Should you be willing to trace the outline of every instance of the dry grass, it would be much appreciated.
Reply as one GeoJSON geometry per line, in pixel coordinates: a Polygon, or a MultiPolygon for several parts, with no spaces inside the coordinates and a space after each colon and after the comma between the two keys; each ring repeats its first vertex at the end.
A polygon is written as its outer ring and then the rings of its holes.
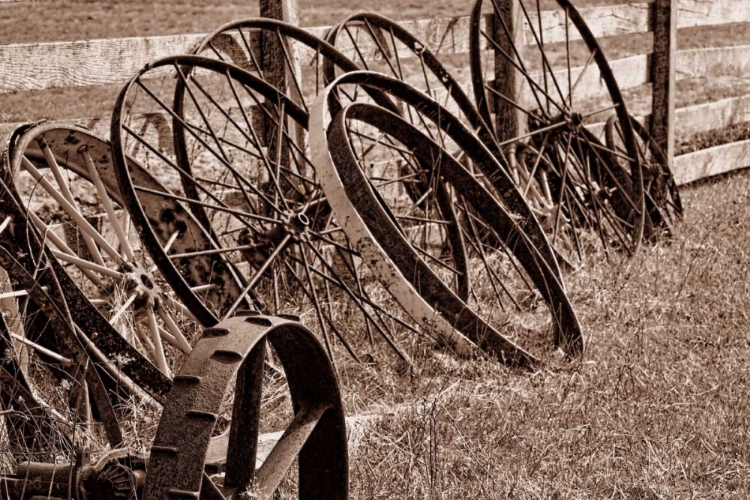
{"type": "MultiPolygon", "coordinates": [[[[590,255],[587,267],[570,277],[567,285],[588,334],[588,352],[580,362],[552,364],[534,373],[515,372],[484,360],[460,361],[418,341],[406,346],[415,363],[409,371],[385,352],[367,367],[341,361],[339,369],[349,413],[384,412],[400,403],[417,402],[406,410],[383,418],[368,430],[351,462],[353,498],[724,498],[746,498],[750,493],[750,409],[747,402],[750,381],[747,309],[750,301],[746,234],[750,234],[749,173],[739,173],[683,190],[687,219],[676,229],[674,240],[646,248],[632,260],[615,255],[590,255]],[[423,398],[439,393],[435,401],[423,398]]],[[[83,2],[70,5],[64,21],[30,11],[25,21],[40,29],[21,30],[0,25],[0,43],[31,41],[47,35],[49,40],[206,31],[233,18],[255,14],[256,6],[221,2],[152,4],[111,3],[83,2]]],[[[401,18],[425,16],[425,2],[381,3],[328,0],[325,7],[300,2],[302,25],[327,24],[363,7],[401,18]]],[[[30,94],[3,97],[0,115],[10,120],[42,117],[52,106],[59,110],[91,89],[54,90],[49,98],[30,94]]],[[[724,84],[706,91],[707,82],[698,82],[680,98],[684,102],[701,102],[696,96],[713,99],[732,93],[724,84]]],[[[741,43],[744,31],[733,26],[709,31],[716,46],[741,43]]],[[[141,446],[150,442],[156,420],[135,420],[129,435],[141,446]]],[[[746,126],[728,132],[694,139],[693,147],[746,137],[746,126]]],[[[429,16],[465,14],[469,7],[442,1],[430,6],[429,16]]],[[[706,29],[688,31],[680,39],[681,48],[705,46],[706,29]]],[[[644,41],[632,46],[609,44],[608,53],[624,55],[644,41]]],[[[102,110],[111,100],[106,93],[103,97],[90,96],[102,110]]],[[[275,387],[273,409],[288,401],[275,387]]],[[[55,12],[56,0],[40,4],[55,12]]],[[[79,115],[80,107],[72,106],[69,117],[79,115]]]]}
{"type": "Polygon", "coordinates": [[[746,498],[750,492],[750,408],[747,401],[750,381],[747,309],[750,301],[745,235],[750,233],[748,195],[750,176],[743,173],[684,191],[688,213],[672,241],[649,247],[630,260],[616,256],[592,258],[588,266],[571,277],[567,285],[588,334],[588,354],[579,362],[546,367],[532,374],[509,371],[487,361],[459,361],[429,356],[418,361],[419,385],[405,380],[399,391],[415,399],[446,390],[437,401],[385,418],[366,434],[352,463],[354,498],[683,498],[746,498]]]}

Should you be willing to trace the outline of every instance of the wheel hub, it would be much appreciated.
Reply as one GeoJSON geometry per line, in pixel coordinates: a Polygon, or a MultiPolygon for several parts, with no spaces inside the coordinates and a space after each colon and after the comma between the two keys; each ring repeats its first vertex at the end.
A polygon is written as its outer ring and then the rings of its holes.
{"type": "Polygon", "coordinates": [[[123,290],[128,297],[135,295],[133,305],[136,310],[146,307],[154,307],[160,299],[161,293],[161,289],[154,280],[151,273],[146,270],[131,263],[125,262],[122,266],[122,279],[115,283],[113,288],[123,290]]]}

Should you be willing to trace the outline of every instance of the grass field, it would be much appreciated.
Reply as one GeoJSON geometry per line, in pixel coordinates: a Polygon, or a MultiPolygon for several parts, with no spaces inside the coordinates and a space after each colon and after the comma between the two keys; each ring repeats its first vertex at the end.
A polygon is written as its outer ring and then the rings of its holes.
{"type": "MultiPolygon", "coordinates": [[[[367,390],[345,395],[349,413],[375,412],[385,415],[368,428],[351,459],[352,498],[747,498],[750,494],[750,357],[750,262],[748,246],[750,231],[750,172],[741,172],[682,189],[687,216],[676,228],[674,239],[649,246],[631,260],[615,254],[590,255],[585,267],[568,278],[567,287],[587,333],[588,350],[583,359],[570,364],[561,360],[533,373],[512,371],[485,360],[459,361],[449,355],[418,344],[411,346],[414,368],[404,372],[387,356],[368,368],[343,363],[340,367],[344,386],[367,385],[367,390]],[[399,403],[412,403],[405,411],[391,411],[399,403]]],[[[12,43],[209,31],[225,21],[257,14],[257,4],[187,1],[158,4],[143,2],[66,2],[52,0],[28,6],[0,5],[0,43],[12,43]]],[[[322,25],[364,8],[402,19],[467,14],[471,5],[451,2],[387,2],[328,0],[321,6],[309,0],[300,2],[301,25],[322,25]]],[[[78,116],[91,89],[68,90],[0,96],[0,117],[11,122],[50,116],[78,116]]],[[[680,83],[677,103],[683,105],[748,93],[747,81],[718,79],[680,83]]],[[[682,30],[679,48],[749,44],[747,26],[682,30]]],[[[682,150],[748,137],[748,127],[694,138],[683,138],[682,150]]],[[[621,55],[640,52],[649,39],[631,38],[608,41],[606,52],[621,55]]],[[[84,109],[103,113],[117,89],[100,89],[84,109]]]]}
{"type": "MultiPolygon", "coordinates": [[[[683,190],[688,213],[674,240],[646,248],[632,260],[592,255],[586,267],[568,280],[568,288],[588,333],[588,353],[580,362],[550,366],[532,374],[511,372],[487,362],[460,362],[440,357],[418,360],[421,388],[428,379],[432,386],[415,391],[414,399],[443,391],[440,397],[380,422],[364,438],[353,461],[353,484],[357,498],[746,498],[750,491],[750,410],[746,396],[750,387],[750,343],[747,333],[749,296],[747,247],[750,176],[745,172],[683,190]]],[[[405,379],[398,389],[408,391],[411,383],[405,379]]]]}

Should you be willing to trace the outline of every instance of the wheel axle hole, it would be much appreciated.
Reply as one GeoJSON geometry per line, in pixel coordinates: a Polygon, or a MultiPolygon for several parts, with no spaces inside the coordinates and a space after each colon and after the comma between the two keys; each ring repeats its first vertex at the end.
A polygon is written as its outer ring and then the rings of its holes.
{"type": "Polygon", "coordinates": [[[150,277],[145,274],[141,274],[140,278],[143,285],[147,287],[148,289],[152,289],[154,288],[154,284],[150,278],[150,277]]]}

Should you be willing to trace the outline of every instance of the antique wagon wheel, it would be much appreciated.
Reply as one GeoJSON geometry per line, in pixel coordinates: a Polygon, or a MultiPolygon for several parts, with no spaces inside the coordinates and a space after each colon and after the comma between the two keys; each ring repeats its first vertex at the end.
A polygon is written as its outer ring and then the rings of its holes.
{"type": "Polygon", "coordinates": [[[0,303],[3,318],[0,327],[2,362],[0,366],[0,399],[4,412],[5,434],[1,446],[3,473],[23,459],[52,463],[61,456],[73,459],[76,452],[94,441],[103,442],[113,448],[123,443],[122,413],[114,409],[110,400],[110,389],[113,381],[97,357],[93,356],[83,335],[73,322],[64,293],[51,266],[46,262],[39,242],[28,236],[33,227],[23,216],[23,211],[5,185],[0,185],[4,222],[0,239],[0,264],[3,281],[0,303]],[[102,426],[94,422],[94,414],[102,426]]]}
{"type": "MultiPolygon", "coordinates": [[[[615,246],[633,254],[639,246],[647,219],[644,207],[643,182],[633,130],[628,124],[622,129],[626,155],[612,150],[587,129],[587,125],[604,121],[613,110],[626,124],[628,114],[620,91],[606,58],[593,35],[578,12],[568,0],[558,0],[556,10],[542,11],[543,0],[524,0],[509,2],[477,0],[472,12],[470,40],[471,72],[476,103],[486,123],[492,123],[493,114],[514,117],[497,122],[495,133],[501,147],[524,150],[520,161],[514,161],[511,169],[516,180],[532,201],[556,248],[573,261],[581,261],[587,231],[592,230],[605,247],[615,246]],[[493,34],[485,25],[484,7],[493,12],[496,26],[493,34]],[[620,168],[614,159],[618,154],[627,168],[620,168]],[[512,13],[510,5],[518,5],[517,11],[512,13]],[[558,245],[559,237],[569,240],[558,245]]],[[[516,159],[516,154],[509,154],[510,161],[516,159]]]]}
{"type": "MultiPolygon", "coordinates": [[[[682,217],[683,209],[678,187],[675,182],[671,167],[665,153],[643,125],[637,120],[631,117],[631,122],[637,137],[638,151],[644,178],[644,190],[646,198],[646,208],[652,223],[651,234],[646,234],[647,238],[656,237],[659,229],[663,234],[671,235],[673,225],[682,217]]],[[[623,136],[617,115],[612,115],[607,121],[605,127],[607,147],[624,155],[623,136]]]]}
{"type": "MultiPolygon", "coordinates": [[[[190,341],[197,331],[190,312],[173,295],[140,243],[123,204],[114,171],[110,144],[80,127],[40,124],[16,134],[9,148],[9,160],[2,173],[15,197],[26,210],[26,216],[41,236],[57,271],[62,271],[61,283],[70,303],[73,319],[112,365],[109,372],[122,372],[138,384],[145,380],[144,390],[161,400],[173,370],[191,349],[190,341]],[[155,373],[154,364],[162,374],[155,373]]],[[[156,190],[163,189],[151,175],[138,165],[128,159],[132,175],[156,190]]]]}
{"type": "MultiPolygon", "coordinates": [[[[529,209],[523,214],[510,211],[443,147],[442,135],[450,137],[473,162],[498,162],[473,134],[436,102],[404,83],[381,74],[361,71],[344,75],[331,84],[316,101],[311,119],[311,142],[316,166],[334,212],[369,264],[374,264],[380,277],[408,311],[416,293],[429,305],[428,310],[413,317],[424,321],[440,317],[480,346],[510,363],[523,365],[534,361],[534,357],[499,333],[505,328],[511,335],[536,348],[551,339],[570,356],[583,351],[581,329],[566,294],[550,247],[529,209]],[[439,139],[433,140],[405,120],[382,108],[364,103],[352,103],[333,116],[329,117],[328,104],[335,94],[337,85],[365,85],[389,91],[422,112],[421,121],[434,123],[439,139]],[[471,271],[470,289],[461,301],[454,284],[460,271],[442,261],[445,238],[439,236],[441,227],[455,220],[466,246],[467,268],[471,271]],[[408,161],[417,179],[431,192],[444,193],[445,201],[434,195],[434,203],[425,205],[396,194],[391,186],[400,179],[388,172],[398,160],[408,161]],[[523,304],[529,298],[539,296],[548,306],[523,304]],[[430,252],[433,237],[442,244],[430,252]],[[405,279],[410,286],[399,284],[405,279]]],[[[504,195],[509,198],[521,196],[507,177],[504,195]]]]}
{"type": "Polygon", "coordinates": [[[300,324],[283,318],[254,315],[229,318],[206,330],[174,381],[174,387],[165,406],[151,451],[144,499],[181,498],[238,499],[249,493],[255,498],[270,499],[296,463],[299,476],[286,481],[296,482],[297,498],[344,500],[348,495],[348,465],[346,428],[342,403],[334,371],[322,346],[312,333],[300,324]],[[260,400],[263,389],[263,363],[266,340],[272,346],[284,369],[292,401],[294,417],[275,446],[256,471],[260,400]],[[211,455],[211,437],[219,416],[222,402],[236,374],[235,393],[223,474],[208,476],[205,471],[206,457],[211,455]]]}
{"type": "Polygon", "coordinates": [[[381,336],[404,360],[409,358],[397,347],[396,333],[415,328],[401,317],[399,307],[387,301],[387,294],[365,269],[332,214],[316,178],[302,173],[315,170],[307,152],[298,146],[287,125],[291,122],[307,130],[307,113],[272,86],[240,68],[220,61],[196,56],[178,56],[150,64],[127,84],[118,98],[112,121],[113,148],[123,198],[153,259],[181,299],[204,325],[210,326],[249,306],[273,314],[291,314],[313,317],[331,355],[333,335],[355,358],[357,349],[342,332],[356,325],[364,336],[381,336]],[[171,143],[140,133],[131,125],[139,112],[161,111],[171,118],[175,141],[171,143]],[[123,153],[135,145],[141,146],[134,159],[156,175],[170,191],[157,193],[132,177],[125,166],[123,153]],[[289,166],[279,160],[282,153],[289,155],[289,166]],[[171,70],[170,78],[158,79],[171,70]]]}

